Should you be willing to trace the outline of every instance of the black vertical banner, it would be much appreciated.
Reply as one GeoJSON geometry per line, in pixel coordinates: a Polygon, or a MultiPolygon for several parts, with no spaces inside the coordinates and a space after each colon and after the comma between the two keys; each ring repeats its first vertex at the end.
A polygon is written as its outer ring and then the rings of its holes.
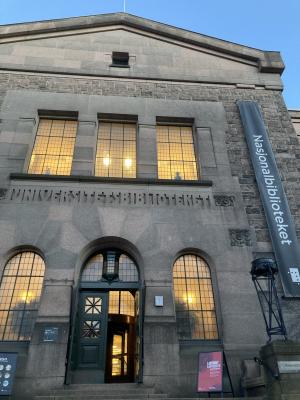
{"type": "Polygon", "coordinates": [[[237,101],[254,170],[259,190],[267,221],[274,252],[281,277],[285,295],[287,297],[300,297],[300,251],[293,219],[289,207],[277,167],[275,159],[259,107],[255,101],[237,101]]]}

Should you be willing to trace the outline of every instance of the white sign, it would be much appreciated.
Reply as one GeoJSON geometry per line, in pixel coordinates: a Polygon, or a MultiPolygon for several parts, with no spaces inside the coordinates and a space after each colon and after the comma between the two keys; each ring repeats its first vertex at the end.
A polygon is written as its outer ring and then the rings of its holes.
{"type": "Polygon", "coordinates": [[[300,361],[278,361],[278,368],[280,373],[299,373],[300,371],[300,361]]]}

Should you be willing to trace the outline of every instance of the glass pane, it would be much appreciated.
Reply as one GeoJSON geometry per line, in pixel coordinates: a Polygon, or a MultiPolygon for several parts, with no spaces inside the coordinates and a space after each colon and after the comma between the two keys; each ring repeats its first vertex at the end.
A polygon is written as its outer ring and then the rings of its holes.
{"type": "Polygon", "coordinates": [[[168,127],[166,126],[159,126],[158,124],[157,129],[157,143],[164,142],[168,143],[169,141],[168,131],[168,127]]]}
{"type": "Polygon", "coordinates": [[[196,163],[194,162],[184,162],[184,175],[186,180],[196,180],[197,178],[197,174],[196,163]]]}
{"type": "Polygon", "coordinates": [[[193,141],[192,128],[190,127],[168,126],[157,126],[157,150],[158,172],[158,177],[161,179],[174,179],[197,180],[197,171],[195,154],[193,141]]]}
{"type": "Polygon", "coordinates": [[[2,340],[30,340],[31,335],[37,313],[43,282],[44,271],[45,267],[44,262],[39,255],[32,252],[22,252],[10,259],[5,268],[0,289],[0,337],[2,334],[2,340]]]}
{"type": "Polygon", "coordinates": [[[114,123],[104,123],[100,122],[99,126],[96,156],[95,176],[123,177],[132,178],[136,177],[136,124],[114,123]]]}
{"type": "Polygon", "coordinates": [[[29,173],[46,174],[70,175],[77,128],[77,121],[40,119],[38,130],[32,154],[28,171],[29,173]]]}
{"type": "Polygon", "coordinates": [[[98,140],[100,141],[104,139],[110,139],[111,125],[111,123],[107,123],[101,122],[99,126],[98,133],[98,140]]]}
{"type": "Polygon", "coordinates": [[[159,143],[157,147],[158,156],[158,160],[170,160],[170,147],[169,143],[159,143]]]}
{"type": "Polygon", "coordinates": [[[97,254],[97,255],[91,258],[85,266],[82,273],[81,280],[82,281],[97,281],[101,280],[102,276],[103,268],[103,257],[101,254],[97,254]]]}
{"type": "Polygon", "coordinates": [[[43,166],[45,158],[45,156],[43,155],[39,155],[33,154],[31,157],[28,173],[32,173],[41,174],[43,171],[43,166]]]}
{"type": "Polygon", "coordinates": [[[218,338],[218,334],[216,320],[215,312],[213,311],[205,311],[207,312],[203,312],[203,316],[205,333],[205,338],[208,339],[216,339],[218,338]]]}
{"type": "Polygon", "coordinates": [[[170,162],[168,161],[162,161],[158,160],[158,177],[161,179],[171,179],[171,175],[170,162]]]}
{"type": "Polygon", "coordinates": [[[181,180],[185,178],[183,166],[183,162],[177,162],[171,161],[171,178],[175,180],[181,180]]]}
{"type": "Polygon", "coordinates": [[[135,316],[135,304],[134,297],[130,292],[126,291],[122,291],[121,294],[120,310],[120,314],[132,316],[135,316]]]}
{"type": "Polygon", "coordinates": [[[109,314],[119,314],[120,310],[120,292],[118,291],[110,291],[109,294],[109,314]]]}
{"type": "Polygon", "coordinates": [[[87,321],[83,321],[83,324],[81,332],[81,337],[86,338],[92,339],[96,339],[100,337],[100,321],[86,320],[87,321]]]}
{"type": "Polygon", "coordinates": [[[189,143],[193,144],[193,140],[192,129],[191,127],[181,127],[181,139],[182,143],[189,143]]]}
{"type": "Polygon", "coordinates": [[[181,161],[183,158],[182,152],[181,145],[180,143],[170,143],[169,145],[170,155],[170,159],[175,161],[177,160],[181,161]]]}
{"type": "Polygon", "coordinates": [[[110,291],[109,294],[109,313],[112,314],[120,314],[124,315],[135,316],[135,303],[134,296],[128,291],[110,291]]]}
{"type": "Polygon", "coordinates": [[[180,128],[180,127],[173,126],[169,126],[169,139],[170,143],[181,143],[180,128]]]}
{"type": "Polygon", "coordinates": [[[59,158],[58,156],[54,156],[46,155],[45,158],[42,173],[45,174],[56,174],[59,158]]]}
{"type": "Polygon", "coordinates": [[[191,337],[191,330],[190,326],[189,313],[187,312],[177,312],[176,316],[177,326],[177,330],[178,334],[181,339],[190,339],[191,337]]]}
{"type": "Polygon", "coordinates": [[[122,353],[122,345],[123,340],[122,335],[115,334],[114,333],[113,338],[112,354],[113,356],[117,355],[121,355],[122,353]]]}
{"type": "Polygon", "coordinates": [[[204,329],[204,322],[202,312],[199,312],[193,311],[189,313],[190,315],[191,335],[191,339],[206,339],[204,329]]]}
{"type": "Polygon", "coordinates": [[[122,254],[119,259],[119,279],[120,281],[129,282],[137,282],[139,278],[138,276],[138,272],[137,268],[135,264],[129,257],[124,254],[122,254]]]}
{"type": "Polygon", "coordinates": [[[191,278],[197,278],[198,276],[197,264],[196,260],[196,256],[192,255],[188,255],[184,257],[184,261],[186,274],[186,277],[191,278]]]}
{"type": "Polygon", "coordinates": [[[190,254],[182,256],[176,260],[174,265],[173,276],[174,293],[178,332],[179,337],[183,339],[217,339],[218,335],[215,311],[215,306],[210,271],[206,262],[200,257],[190,254]],[[190,328],[188,333],[187,326],[190,328]]]}
{"type": "Polygon", "coordinates": [[[123,126],[125,125],[118,123],[114,123],[112,124],[111,135],[111,139],[114,140],[118,140],[123,141],[123,126]]]}
{"type": "Polygon", "coordinates": [[[102,310],[102,298],[100,297],[86,297],[85,300],[84,312],[87,314],[93,314],[93,315],[97,314],[101,314],[102,310]]]}

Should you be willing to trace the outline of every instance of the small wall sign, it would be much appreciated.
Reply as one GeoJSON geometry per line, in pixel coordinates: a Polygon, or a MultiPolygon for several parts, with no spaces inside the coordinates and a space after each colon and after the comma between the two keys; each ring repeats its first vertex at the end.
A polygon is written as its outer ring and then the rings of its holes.
{"type": "Polygon", "coordinates": [[[16,370],[17,358],[17,353],[0,353],[0,396],[6,396],[11,395],[12,392],[14,379],[16,370]]]}
{"type": "Polygon", "coordinates": [[[43,342],[57,342],[58,338],[58,327],[45,327],[44,329],[43,338],[43,342]]]}
{"type": "Polygon", "coordinates": [[[300,371],[300,361],[278,361],[278,367],[279,373],[299,373],[300,371]]]}
{"type": "Polygon", "coordinates": [[[155,296],[154,302],[156,307],[163,307],[164,303],[164,299],[163,296],[155,296]]]}

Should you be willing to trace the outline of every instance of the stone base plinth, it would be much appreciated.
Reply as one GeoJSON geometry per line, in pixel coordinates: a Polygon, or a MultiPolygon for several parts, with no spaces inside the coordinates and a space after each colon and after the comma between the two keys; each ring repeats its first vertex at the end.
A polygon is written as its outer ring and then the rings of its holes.
{"type": "Polygon", "coordinates": [[[267,398],[269,400],[283,400],[300,398],[300,342],[286,341],[279,341],[279,340],[267,344],[261,348],[260,355],[264,369],[264,373],[267,398]]]}

